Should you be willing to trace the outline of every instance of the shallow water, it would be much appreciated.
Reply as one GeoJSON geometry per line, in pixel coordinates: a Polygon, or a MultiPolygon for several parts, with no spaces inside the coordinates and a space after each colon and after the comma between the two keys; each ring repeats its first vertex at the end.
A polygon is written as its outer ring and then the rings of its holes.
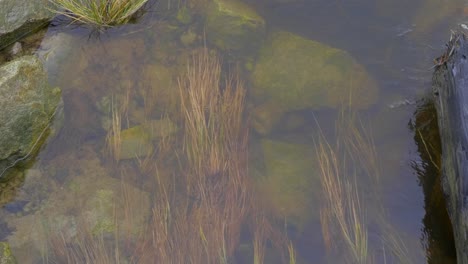
{"type": "MultiPolygon", "coordinates": [[[[175,23],[174,14],[180,8],[173,2],[169,8],[161,1],[150,5],[147,11],[136,23],[98,33],[79,26],[69,26],[58,18],[51,24],[38,54],[45,60],[51,84],[62,88],[65,118],[60,134],[49,140],[18,182],[6,183],[1,210],[0,237],[10,243],[19,263],[53,262],[50,238],[46,231],[37,231],[42,227],[57,227],[65,238],[76,235],[80,215],[93,215],[102,229],[106,231],[109,214],[99,212],[116,210],[106,207],[114,201],[120,207],[122,198],[130,193],[134,217],[130,217],[132,222],[146,221],[157,190],[153,185],[153,171],[144,156],[149,150],[139,144],[136,157],[115,163],[107,151],[106,141],[114,105],[122,112],[122,130],[157,120],[170,119],[179,126],[179,132],[174,134],[176,145],[181,141],[177,78],[185,69],[192,50],[203,47],[203,25],[199,17],[194,17],[189,24],[175,23]],[[189,37],[194,32],[193,40],[184,45],[181,36],[189,37]]],[[[455,263],[455,257],[444,208],[440,206],[440,196],[436,178],[437,169],[427,154],[427,146],[438,146],[437,136],[433,136],[434,128],[426,128],[435,120],[425,100],[430,96],[430,87],[432,60],[442,53],[451,28],[463,19],[463,3],[453,3],[454,7],[445,13],[439,10],[423,10],[428,1],[372,1],[368,0],[336,1],[323,0],[263,1],[248,0],[249,4],[266,20],[267,32],[287,31],[347,52],[366,69],[378,85],[379,95],[375,104],[358,111],[357,126],[362,127],[375,149],[380,176],[378,186],[370,183],[357,159],[347,160],[350,175],[356,173],[356,187],[360,192],[361,205],[364,209],[369,239],[369,250],[373,256],[371,263],[400,263],[390,255],[386,238],[397,237],[400,245],[409,253],[406,257],[411,263],[455,263]],[[438,11],[444,15],[439,19],[433,14],[438,11]]],[[[255,172],[262,146],[277,141],[303,146],[314,153],[321,134],[333,145],[339,140],[340,108],[321,107],[311,110],[290,111],[268,135],[261,135],[252,130],[250,134],[250,159],[255,172]]],[[[294,246],[299,263],[346,263],[349,257],[336,254],[341,242],[332,240],[332,248],[328,248],[321,224],[319,212],[324,202],[320,199],[307,197],[308,204],[295,204],[296,198],[291,198],[289,206],[311,211],[310,215],[299,220],[281,219],[294,246]]],[[[248,68],[241,66],[255,58],[250,50],[239,53],[221,52],[224,71],[240,68],[240,75],[249,90],[252,85],[248,68]]],[[[162,175],[177,175],[182,165],[170,154],[167,158],[155,157],[165,165],[157,170],[162,175]]],[[[234,263],[250,263],[244,251],[237,249],[234,263]]],[[[247,95],[247,111],[250,115],[258,102],[247,95]]],[[[322,195],[319,179],[313,183],[314,197],[322,195]]],[[[242,230],[241,245],[249,244],[250,232],[242,230]]],[[[273,157],[276,162],[293,162],[297,155],[284,159],[273,157]]],[[[149,140],[142,143],[155,145],[155,153],[163,147],[149,140]]],[[[117,218],[126,218],[116,211],[117,218]]],[[[207,47],[216,49],[209,41],[207,47]]]]}

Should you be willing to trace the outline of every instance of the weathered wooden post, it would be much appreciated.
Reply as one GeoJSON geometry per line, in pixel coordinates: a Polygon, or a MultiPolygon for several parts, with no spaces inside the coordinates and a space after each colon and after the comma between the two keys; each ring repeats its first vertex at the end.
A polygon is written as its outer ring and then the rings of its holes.
{"type": "Polygon", "coordinates": [[[442,144],[442,175],[441,179],[448,212],[452,223],[457,254],[457,262],[461,264],[468,264],[468,43],[467,36],[463,33],[457,33],[452,35],[451,39],[447,46],[447,50],[441,57],[437,59],[437,64],[435,68],[432,85],[434,94],[441,140],[442,144]]]}

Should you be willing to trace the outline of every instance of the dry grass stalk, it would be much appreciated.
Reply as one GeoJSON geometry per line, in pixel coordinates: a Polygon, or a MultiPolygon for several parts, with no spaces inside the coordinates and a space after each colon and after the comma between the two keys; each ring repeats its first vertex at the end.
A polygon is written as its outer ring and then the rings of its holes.
{"type": "Polygon", "coordinates": [[[240,229],[249,208],[247,190],[247,130],[243,122],[245,90],[239,79],[228,79],[222,88],[221,77],[221,68],[219,59],[205,48],[194,55],[192,62],[188,67],[186,78],[179,81],[182,100],[182,112],[184,116],[185,131],[184,136],[184,152],[188,162],[188,169],[185,175],[188,197],[192,197],[190,218],[192,218],[199,231],[199,240],[204,245],[208,262],[213,263],[220,261],[224,262],[233,254],[239,240],[240,229]]]}
{"type": "Polygon", "coordinates": [[[265,254],[265,250],[267,241],[265,226],[266,220],[264,216],[261,216],[257,221],[256,227],[254,231],[254,239],[253,243],[254,253],[254,258],[253,263],[256,264],[260,264],[264,263],[265,254]]]}
{"type": "Polygon", "coordinates": [[[121,145],[122,140],[121,137],[121,112],[118,108],[114,103],[114,100],[112,100],[111,109],[111,125],[109,129],[106,137],[106,141],[107,149],[109,154],[114,160],[116,162],[120,161],[121,145]]]}
{"type": "MultiPolygon", "coordinates": [[[[172,180],[163,179],[156,169],[155,178],[157,189],[154,201],[152,221],[145,238],[138,246],[135,256],[139,256],[137,263],[228,263],[239,243],[240,230],[250,208],[247,179],[247,130],[243,122],[244,89],[239,81],[229,80],[221,87],[221,69],[218,57],[210,55],[205,48],[199,53],[195,54],[187,69],[187,73],[180,81],[180,93],[182,100],[184,131],[183,151],[179,155],[181,160],[188,163],[181,165],[182,175],[172,175],[172,180]]],[[[164,151],[169,145],[162,140],[159,151],[164,151]]]]}
{"type": "Polygon", "coordinates": [[[53,233],[49,239],[50,246],[53,251],[51,256],[47,258],[47,263],[73,263],[71,264],[88,263],[117,264],[121,262],[118,244],[110,245],[106,240],[103,233],[95,234],[89,229],[89,224],[84,220],[77,223],[77,231],[75,237],[71,240],[65,237],[64,233],[61,232],[57,233],[53,233]]]}

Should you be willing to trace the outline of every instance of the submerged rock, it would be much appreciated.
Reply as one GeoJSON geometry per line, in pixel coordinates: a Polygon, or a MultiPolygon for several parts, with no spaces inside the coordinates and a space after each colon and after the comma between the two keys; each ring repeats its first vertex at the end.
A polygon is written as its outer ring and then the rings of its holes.
{"type": "Polygon", "coordinates": [[[124,159],[139,158],[144,157],[152,153],[154,147],[152,141],[160,138],[169,136],[177,131],[177,125],[168,118],[163,118],[165,119],[152,120],[142,125],[135,126],[121,131],[121,143],[119,159],[124,159]]]}
{"type": "Polygon", "coordinates": [[[267,103],[257,106],[254,110],[253,108],[253,113],[252,126],[255,131],[261,135],[265,135],[269,133],[282,117],[284,110],[280,107],[274,103],[267,103]]]}
{"type": "Polygon", "coordinates": [[[279,218],[285,220],[300,230],[315,217],[317,217],[318,209],[314,211],[314,204],[317,205],[317,196],[320,191],[320,180],[314,164],[315,158],[312,147],[264,139],[262,142],[265,170],[265,176],[259,178],[257,182],[257,187],[262,200],[272,213],[279,218]]]}
{"type": "Polygon", "coordinates": [[[42,65],[36,57],[30,56],[25,56],[4,65],[0,68],[0,165],[0,175],[9,167],[13,166],[16,161],[25,159],[31,155],[33,151],[38,149],[45,138],[49,127],[61,104],[61,90],[58,88],[53,88],[48,85],[46,73],[43,70],[42,65]]]}
{"type": "Polygon", "coordinates": [[[179,75],[177,69],[173,67],[168,67],[162,64],[157,63],[155,64],[148,64],[144,66],[142,75],[144,86],[148,89],[140,91],[140,96],[145,99],[145,107],[150,115],[155,116],[160,116],[166,114],[172,115],[179,112],[180,110],[179,100],[180,94],[176,77],[179,75]]]}
{"type": "Polygon", "coordinates": [[[249,6],[237,0],[213,0],[209,5],[207,9],[206,18],[207,38],[217,46],[222,49],[237,50],[246,49],[246,50],[258,48],[263,38],[265,31],[265,20],[260,16],[249,6]]]}
{"type": "Polygon", "coordinates": [[[47,8],[49,5],[48,1],[26,0],[0,0],[0,50],[13,43],[26,35],[33,33],[42,27],[46,26],[47,22],[55,15],[47,8]]]}
{"type": "Polygon", "coordinates": [[[261,49],[260,56],[252,75],[254,85],[252,94],[257,101],[268,101],[287,111],[307,109],[316,109],[324,107],[335,108],[344,105],[350,105],[356,108],[365,108],[376,102],[378,91],[375,81],[371,78],[362,65],[358,64],[355,59],[345,51],[330,47],[315,41],[309,40],[288,32],[277,32],[271,36],[268,43],[261,49]]]}
{"type": "Polygon", "coordinates": [[[100,235],[114,237],[124,240],[136,239],[144,230],[151,213],[150,193],[143,191],[129,183],[125,182],[125,176],[121,179],[110,177],[113,173],[101,164],[100,159],[92,145],[82,145],[79,153],[72,151],[59,156],[49,162],[49,167],[44,170],[49,174],[66,169],[69,174],[64,182],[59,185],[51,184],[49,199],[36,211],[22,217],[11,216],[7,215],[5,219],[8,224],[17,231],[7,238],[12,248],[20,248],[19,252],[24,255],[17,254],[16,257],[19,263],[34,263],[26,260],[32,256],[40,259],[39,253],[46,254],[45,250],[49,250],[44,245],[58,238],[63,239],[68,244],[83,242],[79,240],[83,235],[88,236],[100,235]],[[23,252],[26,247],[29,251],[23,252]]]}

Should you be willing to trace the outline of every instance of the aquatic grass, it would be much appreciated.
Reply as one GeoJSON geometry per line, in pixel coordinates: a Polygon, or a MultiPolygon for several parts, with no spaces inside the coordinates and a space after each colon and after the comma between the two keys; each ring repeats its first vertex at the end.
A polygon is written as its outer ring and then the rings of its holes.
{"type": "Polygon", "coordinates": [[[296,255],[294,247],[291,241],[288,245],[289,260],[289,264],[296,264],[296,255]]]}
{"type": "MultiPolygon", "coordinates": [[[[221,81],[221,69],[219,59],[216,54],[210,54],[206,48],[195,53],[188,65],[186,73],[179,79],[179,85],[182,111],[183,139],[181,152],[176,151],[180,161],[180,173],[172,174],[171,179],[164,179],[156,170],[155,185],[158,189],[155,193],[152,220],[145,239],[138,247],[139,262],[147,263],[228,263],[239,243],[241,226],[245,221],[250,208],[246,170],[247,132],[243,122],[243,115],[245,90],[240,81],[229,80],[223,85],[221,81]]],[[[164,142],[160,150],[163,151],[167,148],[164,142]]]]}
{"type": "Polygon", "coordinates": [[[104,27],[110,27],[127,23],[137,11],[141,9],[145,5],[148,0],[49,0],[54,7],[52,11],[57,14],[66,16],[73,20],[73,22],[79,22],[101,28],[104,27]]]}
{"type": "MultiPolygon", "coordinates": [[[[48,239],[49,246],[52,251],[52,255],[44,259],[47,263],[92,263],[115,264],[122,263],[122,261],[117,243],[110,244],[103,233],[95,234],[91,229],[88,222],[81,216],[76,226],[76,235],[72,238],[68,237],[62,229],[57,233],[52,233],[48,239]]],[[[114,235],[116,239],[118,237],[117,232],[114,235]]]]}
{"type": "Polygon", "coordinates": [[[356,113],[350,110],[342,110],[336,123],[336,141],[333,146],[328,142],[324,135],[320,134],[316,148],[319,163],[324,201],[320,214],[323,240],[328,253],[334,250],[340,251],[344,249],[347,254],[343,257],[351,259],[350,263],[376,263],[376,255],[375,248],[369,248],[367,227],[368,223],[366,212],[370,210],[377,213],[375,219],[380,229],[380,237],[384,247],[381,261],[385,263],[388,259],[395,260],[399,263],[412,263],[412,259],[403,241],[395,230],[390,224],[380,196],[382,175],[376,148],[371,132],[365,128],[356,113]],[[372,202],[363,201],[363,193],[371,191],[372,202]],[[358,177],[360,182],[365,182],[364,187],[362,183],[358,185],[358,177]],[[388,248],[388,257],[385,253],[388,248]],[[345,241],[341,245],[339,241],[345,241]]]}
{"type": "Polygon", "coordinates": [[[343,177],[343,174],[346,170],[341,167],[340,160],[336,151],[326,142],[319,143],[317,152],[321,177],[321,181],[324,194],[325,205],[322,209],[322,228],[327,235],[334,232],[331,230],[338,230],[338,235],[345,243],[345,248],[353,259],[352,263],[368,263],[368,235],[366,225],[366,219],[355,184],[353,184],[343,177]]]}
{"type": "MultiPolygon", "coordinates": [[[[253,239],[254,257],[253,261],[257,264],[264,263],[267,245],[273,245],[281,255],[283,263],[296,263],[296,253],[283,228],[282,222],[277,219],[271,220],[255,198],[254,188],[248,176],[248,120],[244,112],[245,104],[245,89],[238,75],[231,75],[225,79],[222,78],[220,58],[205,48],[194,53],[188,64],[187,71],[180,77],[179,84],[182,117],[180,118],[183,128],[180,132],[182,143],[174,137],[161,138],[153,154],[137,160],[132,167],[141,175],[148,176],[136,181],[144,181],[145,188],[151,188],[152,209],[145,224],[135,229],[135,220],[132,216],[139,207],[131,208],[137,198],[130,187],[122,182],[121,194],[122,206],[115,208],[115,215],[120,215],[119,224],[115,223],[115,236],[93,234],[89,228],[79,226],[81,235],[74,238],[59,235],[53,243],[51,256],[44,258],[57,263],[223,263],[231,263],[235,253],[239,248],[241,233],[248,227],[253,239]],[[180,166],[173,168],[175,161],[180,166]],[[78,261],[82,255],[85,261],[78,261]],[[168,162],[172,169],[168,170],[168,162]]],[[[108,135],[108,145],[118,145],[109,140],[119,133],[128,108],[125,99],[118,108],[112,103],[113,122],[108,135]]],[[[128,167],[120,166],[123,176],[128,167]]]]}

